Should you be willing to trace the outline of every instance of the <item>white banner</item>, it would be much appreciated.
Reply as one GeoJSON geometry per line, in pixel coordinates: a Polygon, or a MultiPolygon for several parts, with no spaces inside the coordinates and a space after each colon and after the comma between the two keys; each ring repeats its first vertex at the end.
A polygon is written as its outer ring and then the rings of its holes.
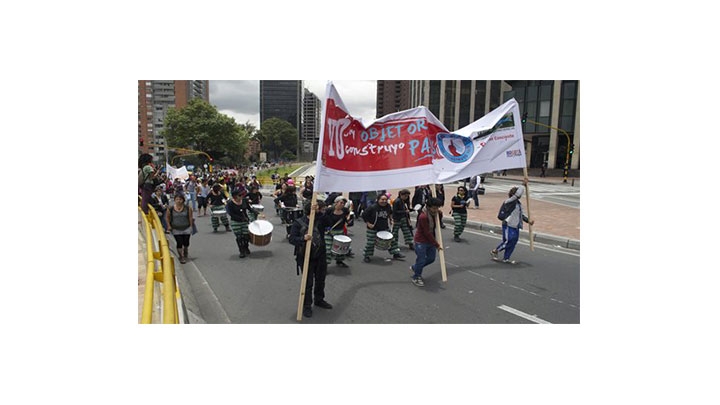
{"type": "Polygon", "coordinates": [[[441,157],[433,160],[433,167],[438,183],[447,183],[476,175],[506,169],[526,167],[526,157],[519,108],[515,99],[511,99],[478,120],[452,133],[438,133],[436,142],[441,157]]]}
{"type": "Polygon", "coordinates": [[[187,170],[184,166],[180,168],[175,168],[169,165],[166,165],[167,178],[173,181],[177,178],[179,178],[183,180],[187,180],[189,177],[187,170]]]}

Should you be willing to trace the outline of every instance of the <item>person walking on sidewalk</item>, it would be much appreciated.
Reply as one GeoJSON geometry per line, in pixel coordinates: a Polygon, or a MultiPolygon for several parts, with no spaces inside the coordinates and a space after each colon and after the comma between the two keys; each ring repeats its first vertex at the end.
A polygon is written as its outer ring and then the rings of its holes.
{"type": "Polygon", "coordinates": [[[508,193],[508,197],[503,204],[508,205],[514,204],[514,207],[507,218],[502,223],[502,228],[503,240],[497,247],[490,252],[493,260],[499,260],[497,256],[500,251],[504,251],[502,263],[516,264],[516,261],[510,259],[513,252],[519,239],[520,229],[522,229],[522,223],[526,222],[533,226],[534,220],[529,219],[525,214],[520,200],[528,183],[527,176],[523,181],[523,185],[511,188],[508,193]]]}
{"type": "Polygon", "coordinates": [[[479,192],[479,188],[482,187],[482,182],[481,175],[476,175],[471,178],[470,185],[470,195],[474,202],[474,208],[479,210],[479,202],[478,198],[479,192]]]}
{"type": "Polygon", "coordinates": [[[190,240],[193,230],[193,215],[191,206],[185,204],[185,194],[181,192],[174,195],[174,206],[167,210],[167,219],[168,229],[174,237],[176,241],[177,251],[180,259],[180,263],[186,263],[188,256],[188,251],[190,240]]]}
{"type": "Polygon", "coordinates": [[[460,236],[463,232],[467,222],[467,210],[466,208],[468,199],[467,190],[464,186],[459,186],[457,189],[457,194],[451,199],[451,211],[454,221],[454,229],[453,233],[455,242],[460,242],[460,236]]]}
{"type": "Polygon", "coordinates": [[[154,186],[157,173],[153,164],[153,159],[152,155],[146,153],[139,156],[138,161],[139,174],[138,175],[138,184],[141,190],[141,208],[143,213],[147,215],[149,211],[148,206],[150,204],[151,196],[154,190],[155,186],[154,186]]]}
{"type": "Polygon", "coordinates": [[[410,266],[410,270],[413,272],[412,283],[419,287],[424,287],[424,281],[422,277],[422,273],[424,268],[435,261],[436,255],[436,250],[442,249],[435,238],[436,222],[441,204],[440,200],[431,197],[427,201],[425,207],[418,217],[417,226],[414,239],[415,245],[416,261],[414,265],[410,266]]]}

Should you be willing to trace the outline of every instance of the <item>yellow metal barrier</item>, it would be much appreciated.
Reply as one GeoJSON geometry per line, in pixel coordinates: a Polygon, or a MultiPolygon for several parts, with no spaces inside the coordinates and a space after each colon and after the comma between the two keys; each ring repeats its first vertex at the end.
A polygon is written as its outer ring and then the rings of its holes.
{"type": "Polygon", "coordinates": [[[156,211],[150,205],[148,215],[144,214],[139,206],[137,207],[143,219],[147,244],[147,274],[141,323],[146,324],[152,323],[152,313],[154,282],[162,282],[162,299],[163,305],[162,323],[171,324],[179,323],[178,305],[179,293],[175,276],[174,261],[171,255],[162,225],[156,211]],[[154,237],[158,241],[159,250],[155,250],[154,237]],[[155,271],[156,260],[160,262],[159,271],[155,271]],[[154,236],[151,229],[155,230],[154,236]]]}

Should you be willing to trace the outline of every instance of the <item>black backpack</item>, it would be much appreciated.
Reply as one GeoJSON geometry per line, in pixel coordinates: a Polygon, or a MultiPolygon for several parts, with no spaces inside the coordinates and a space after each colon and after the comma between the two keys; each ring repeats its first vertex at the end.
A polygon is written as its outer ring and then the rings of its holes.
{"type": "Polygon", "coordinates": [[[517,205],[518,201],[517,199],[513,200],[513,201],[506,203],[505,202],[501,205],[497,218],[502,221],[505,221],[510,215],[513,212],[517,205]]]}

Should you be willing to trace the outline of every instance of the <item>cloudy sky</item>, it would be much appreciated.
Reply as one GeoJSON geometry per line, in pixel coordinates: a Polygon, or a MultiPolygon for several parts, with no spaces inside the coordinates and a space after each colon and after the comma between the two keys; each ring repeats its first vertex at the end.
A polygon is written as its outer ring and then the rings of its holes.
{"type": "MultiPolygon", "coordinates": [[[[249,121],[259,128],[260,124],[259,103],[259,81],[236,80],[226,81],[210,80],[210,103],[216,106],[221,113],[234,117],[237,123],[241,124],[249,121]]],[[[351,114],[356,117],[362,117],[365,122],[374,120],[376,111],[376,80],[351,80],[349,81],[333,81],[340,96],[351,114]]],[[[325,87],[328,80],[303,80],[303,86],[324,101],[325,87]]]]}

